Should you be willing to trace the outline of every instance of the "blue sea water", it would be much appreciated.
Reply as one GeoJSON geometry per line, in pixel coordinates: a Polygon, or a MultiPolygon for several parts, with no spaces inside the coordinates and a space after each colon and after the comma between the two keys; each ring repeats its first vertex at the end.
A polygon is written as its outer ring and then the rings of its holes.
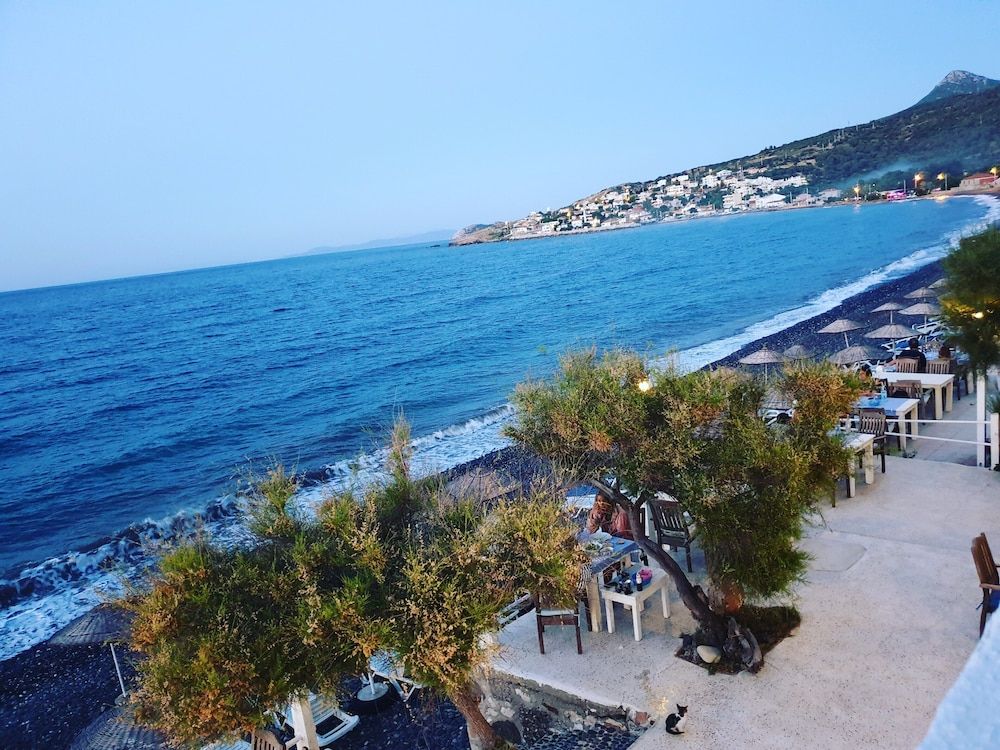
{"type": "MultiPolygon", "coordinates": [[[[0,659],[41,639],[96,600],[96,588],[135,561],[146,541],[187,528],[189,518],[228,493],[235,470],[249,460],[276,457],[303,470],[331,464],[346,478],[353,458],[378,459],[374,450],[399,409],[411,420],[422,470],[442,469],[505,444],[498,431],[511,414],[506,398],[519,380],[552,372],[558,354],[574,347],[624,345],[658,356],[673,347],[687,364],[700,365],[729,353],[748,341],[828,309],[849,295],[941,256],[958,235],[996,217],[996,205],[985,199],[953,199],[722,217],[625,231],[458,248],[430,245],[370,250],[0,294],[0,659]]],[[[213,521],[218,532],[235,521],[216,503],[213,521]]]]}

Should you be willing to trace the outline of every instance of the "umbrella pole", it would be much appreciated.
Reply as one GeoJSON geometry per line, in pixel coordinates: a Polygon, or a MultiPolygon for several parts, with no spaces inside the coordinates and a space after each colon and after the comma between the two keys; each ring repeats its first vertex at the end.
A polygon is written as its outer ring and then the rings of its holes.
{"type": "Polygon", "coordinates": [[[848,339],[847,333],[848,332],[844,331],[845,343],[845,348],[849,348],[850,347],[848,339]]]}
{"type": "Polygon", "coordinates": [[[109,643],[116,672],[123,697],[127,697],[127,693],[122,676],[113,643],[109,643]]]}

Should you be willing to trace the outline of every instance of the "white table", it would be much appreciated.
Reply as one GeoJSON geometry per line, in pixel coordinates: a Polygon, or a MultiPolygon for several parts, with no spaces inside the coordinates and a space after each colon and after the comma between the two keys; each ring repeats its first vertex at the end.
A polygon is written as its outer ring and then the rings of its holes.
{"type": "MultiPolygon", "coordinates": [[[[613,548],[609,553],[591,559],[589,566],[590,576],[586,586],[587,598],[587,606],[590,611],[591,631],[600,632],[601,628],[600,599],[603,573],[606,569],[623,561],[627,558],[631,563],[631,554],[640,550],[639,545],[632,540],[612,536],[606,541],[613,548]]],[[[589,537],[582,533],[578,538],[584,543],[589,537]]]]}
{"type": "Polygon", "coordinates": [[[874,435],[856,432],[844,433],[844,446],[854,451],[848,469],[848,497],[854,497],[856,493],[856,482],[854,461],[857,456],[861,457],[864,470],[865,484],[872,484],[875,478],[874,461],[874,435]]]}
{"type": "Polygon", "coordinates": [[[891,385],[901,380],[919,381],[923,390],[932,390],[934,393],[935,419],[941,419],[944,411],[952,412],[953,400],[953,394],[954,374],[907,373],[886,371],[882,377],[891,385]]]}
{"type": "Polygon", "coordinates": [[[668,592],[666,588],[669,578],[663,570],[652,568],[652,577],[649,583],[643,585],[643,591],[636,591],[634,581],[632,594],[621,594],[610,588],[602,587],[600,591],[601,596],[604,600],[608,633],[615,633],[614,603],[617,602],[631,608],[633,621],[634,639],[639,642],[642,638],[641,617],[645,601],[657,593],[660,594],[663,616],[665,620],[670,617],[668,592]]]}

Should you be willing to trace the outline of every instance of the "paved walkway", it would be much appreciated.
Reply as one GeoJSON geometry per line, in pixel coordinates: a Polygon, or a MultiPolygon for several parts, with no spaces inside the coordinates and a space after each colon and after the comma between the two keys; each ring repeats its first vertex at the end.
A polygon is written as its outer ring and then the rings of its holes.
{"type": "Polygon", "coordinates": [[[874,485],[858,484],[858,497],[838,500],[837,509],[826,507],[802,545],[814,555],[807,582],[797,589],[803,626],[770,653],[759,675],[709,675],[705,670],[673,657],[681,633],[693,630],[693,622],[673,591],[671,620],[664,622],[657,607],[648,606],[643,616],[644,640],[634,643],[628,614],[617,607],[618,633],[584,633],[584,654],[577,656],[571,628],[550,628],[546,633],[546,656],[538,654],[534,620],[530,614],[511,624],[501,635],[502,651],[494,666],[498,670],[610,706],[621,704],[654,713],[658,723],[633,746],[636,750],[665,747],[662,719],[679,703],[690,706],[686,742],[705,748],[913,748],[921,741],[938,704],[968,659],[977,640],[979,589],[969,550],[971,537],[982,531],[1000,540],[1000,474],[973,467],[889,457],[886,475],[878,472],[874,485]]]}
{"type": "MultiPolygon", "coordinates": [[[[945,412],[941,421],[934,420],[932,402],[926,410],[926,415],[931,418],[921,423],[919,429],[920,435],[935,438],[947,438],[968,441],[976,441],[976,426],[971,424],[949,424],[950,421],[970,421],[976,419],[976,391],[965,396],[964,387],[962,400],[954,399],[952,412],[945,412]]],[[[914,458],[921,460],[942,461],[976,467],[977,459],[976,446],[971,444],[946,442],[919,438],[907,445],[907,453],[914,453],[914,458]]],[[[996,391],[995,377],[991,375],[989,379],[990,395],[996,391]]]]}

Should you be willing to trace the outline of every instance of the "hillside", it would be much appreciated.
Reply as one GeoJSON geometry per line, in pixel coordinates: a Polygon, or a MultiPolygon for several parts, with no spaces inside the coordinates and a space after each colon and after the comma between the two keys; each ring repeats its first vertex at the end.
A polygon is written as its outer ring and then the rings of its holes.
{"type": "Polygon", "coordinates": [[[1000,83],[962,71],[952,71],[922,102],[895,114],[865,123],[837,129],[745,156],[639,182],[615,185],[549,214],[536,213],[516,222],[503,222],[458,232],[451,244],[462,244],[543,236],[561,231],[607,229],[713,212],[774,208],[793,202],[808,204],[823,190],[849,190],[855,186],[866,191],[899,188],[905,181],[911,185],[915,171],[928,175],[926,187],[935,187],[934,176],[943,172],[952,177],[951,185],[965,172],[983,170],[1000,160],[1000,83]]]}

